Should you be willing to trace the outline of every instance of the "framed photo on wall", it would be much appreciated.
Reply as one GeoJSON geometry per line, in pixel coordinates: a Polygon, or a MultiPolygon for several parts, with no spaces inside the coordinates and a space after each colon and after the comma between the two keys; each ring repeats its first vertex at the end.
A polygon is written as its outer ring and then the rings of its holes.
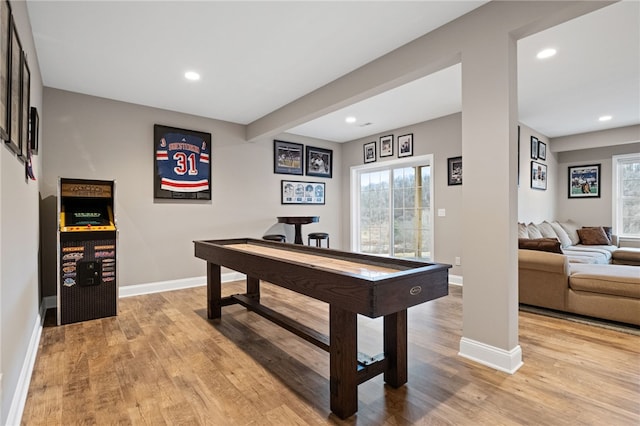
{"type": "Polygon", "coordinates": [[[308,182],[285,180],[281,180],[281,204],[308,204],[325,205],[325,182],[308,182]]]}
{"type": "Polygon", "coordinates": [[[375,162],[376,160],[376,141],[365,144],[364,143],[363,149],[364,159],[364,163],[368,163],[375,162]]]}
{"type": "Polygon", "coordinates": [[[303,161],[304,163],[303,153],[304,145],[296,143],[274,140],[274,173],[281,174],[303,175],[303,161]]]}
{"type": "Polygon", "coordinates": [[[20,140],[19,144],[20,148],[20,153],[19,155],[26,159],[29,146],[29,130],[30,110],[29,112],[30,104],[30,71],[27,62],[26,56],[23,51],[22,57],[21,92],[20,123],[20,140]]]}
{"type": "Polygon", "coordinates": [[[306,175],[311,176],[331,178],[332,174],[333,150],[321,148],[306,146],[306,175]]]}
{"type": "Polygon", "coordinates": [[[601,164],[594,164],[592,165],[568,166],[568,198],[600,198],[601,164]]]}
{"type": "Polygon", "coordinates": [[[9,83],[10,74],[9,73],[10,30],[11,26],[11,11],[8,1],[0,0],[0,139],[7,140],[9,135],[8,92],[10,88],[9,83]]]}
{"type": "Polygon", "coordinates": [[[530,149],[531,147],[531,159],[534,160],[538,159],[538,140],[535,136],[531,136],[530,149]]]}
{"type": "Polygon", "coordinates": [[[398,157],[405,157],[413,155],[413,134],[407,134],[398,137],[398,157]]]}
{"type": "Polygon", "coordinates": [[[531,161],[531,189],[547,190],[547,182],[548,178],[547,173],[547,166],[544,164],[535,161],[531,161]]]}
{"type": "Polygon", "coordinates": [[[39,134],[39,117],[38,112],[36,107],[30,107],[30,119],[29,123],[30,127],[29,134],[29,142],[32,154],[37,155],[39,146],[38,140],[39,134]]]}
{"type": "Polygon", "coordinates": [[[448,170],[448,186],[457,185],[462,185],[462,156],[457,156],[459,157],[447,158],[448,170]]]}
{"type": "Polygon", "coordinates": [[[386,135],[388,136],[384,136],[380,137],[380,157],[384,157],[393,156],[393,135],[386,135]]]}
{"type": "Polygon", "coordinates": [[[12,150],[20,156],[22,150],[20,144],[20,139],[21,135],[20,128],[21,94],[22,84],[21,85],[22,65],[22,50],[21,45],[14,22],[11,20],[10,26],[11,28],[9,34],[10,39],[9,62],[9,72],[8,77],[9,81],[8,104],[9,125],[7,142],[12,150]]]}
{"type": "Polygon", "coordinates": [[[154,189],[154,198],[161,199],[206,200],[211,200],[211,134],[202,132],[177,128],[155,124],[154,129],[154,154],[155,158],[154,189]]]}
{"type": "Polygon", "coordinates": [[[546,145],[544,142],[540,141],[538,141],[538,151],[537,156],[538,154],[538,159],[545,160],[546,160],[546,145]]]}

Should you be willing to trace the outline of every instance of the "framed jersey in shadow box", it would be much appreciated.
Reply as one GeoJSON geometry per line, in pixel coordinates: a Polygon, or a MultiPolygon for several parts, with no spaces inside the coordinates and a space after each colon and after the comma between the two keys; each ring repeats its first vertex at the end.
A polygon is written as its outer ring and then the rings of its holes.
{"type": "Polygon", "coordinates": [[[177,128],[155,124],[154,129],[154,152],[155,158],[154,199],[211,200],[211,134],[202,132],[177,128]]]}

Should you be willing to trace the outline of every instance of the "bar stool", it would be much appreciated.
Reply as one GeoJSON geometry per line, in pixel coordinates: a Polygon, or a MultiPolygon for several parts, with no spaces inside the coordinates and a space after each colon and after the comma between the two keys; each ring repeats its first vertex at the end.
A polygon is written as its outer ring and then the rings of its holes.
{"type": "Polygon", "coordinates": [[[265,240],[271,241],[286,242],[286,237],[285,235],[277,234],[268,234],[261,237],[265,240]]]}
{"type": "Polygon", "coordinates": [[[321,247],[321,241],[326,239],[327,243],[327,248],[329,248],[329,234],[324,232],[315,232],[313,233],[309,233],[308,236],[308,245],[311,245],[311,239],[315,240],[316,244],[315,243],[316,247],[321,247]]]}

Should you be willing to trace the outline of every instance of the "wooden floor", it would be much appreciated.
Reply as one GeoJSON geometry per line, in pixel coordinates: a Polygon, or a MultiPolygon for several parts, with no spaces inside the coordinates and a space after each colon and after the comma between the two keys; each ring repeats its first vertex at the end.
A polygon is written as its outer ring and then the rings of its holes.
{"type": "MultiPolygon", "coordinates": [[[[397,390],[385,386],[380,376],[359,386],[359,412],[343,422],[329,412],[328,354],[240,306],[224,307],[222,320],[206,320],[206,287],[191,289],[121,299],[117,317],[58,327],[49,325],[44,328],[23,418],[23,425],[122,424],[149,425],[301,425],[346,424],[369,425],[536,425],[640,425],[640,336],[528,313],[520,312],[520,340],[525,365],[513,376],[479,365],[457,355],[461,334],[462,288],[452,286],[450,296],[409,309],[409,383],[397,390]]],[[[262,302],[328,335],[328,309],[327,305],[264,283],[262,302]]],[[[372,355],[381,352],[381,320],[359,319],[359,349],[372,355]]],[[[240,292],[239,285],[224,285],[225,293],[240,292]]]]}

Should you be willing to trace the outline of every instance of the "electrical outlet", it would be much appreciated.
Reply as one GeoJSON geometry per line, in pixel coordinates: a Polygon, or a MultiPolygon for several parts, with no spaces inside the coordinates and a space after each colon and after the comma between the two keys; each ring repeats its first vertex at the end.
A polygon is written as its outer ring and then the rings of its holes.
{"type": "Polygon", "coordinates": [[[460,266],[461,264],[461,258],[459,257],[455,257],[455,264],[456,266],[460,266]]]}

